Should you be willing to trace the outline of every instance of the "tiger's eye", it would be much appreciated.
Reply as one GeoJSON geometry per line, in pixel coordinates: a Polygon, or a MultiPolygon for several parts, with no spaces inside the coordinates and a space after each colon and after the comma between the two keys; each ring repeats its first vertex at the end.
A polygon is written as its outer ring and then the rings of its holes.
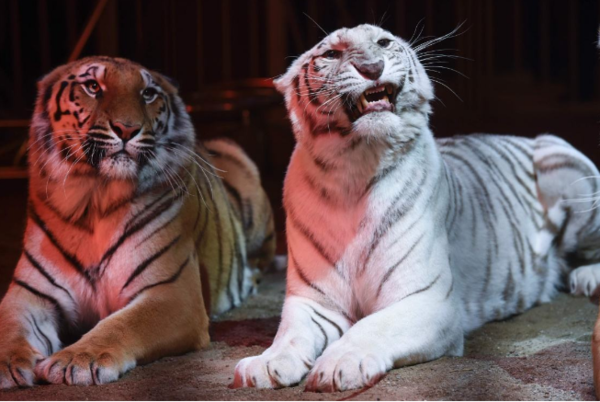
{"type": "Polygon", "coordinates": [[[391,44],[393,42],[389,39],[381,39],[376,43],[380,46],[384,48],[388,48],[391,44]]]}
{"type": "Polygon", "coordinates": [[[340,52],[342,51],[334,50],[328,50],[321,56],[329,60],[332,60],[340,58],[342,53],[340,52]]]}
{"type": "Polygon", "coordinates": [[[156,97],[158,94],[157,90],[155,88],[149,87],[145,89],[144,89],[142,93],[142,95],[145,101],[148,103],[152,102],[156,97]]]}
{"type": "Polygon", "coordinates": [[[100,93],[101,89],[101,88],[97,81],[93,80],[89,80],[84,83],[85,89],[86,87],[87,92],[94,95],[100,93]]]}

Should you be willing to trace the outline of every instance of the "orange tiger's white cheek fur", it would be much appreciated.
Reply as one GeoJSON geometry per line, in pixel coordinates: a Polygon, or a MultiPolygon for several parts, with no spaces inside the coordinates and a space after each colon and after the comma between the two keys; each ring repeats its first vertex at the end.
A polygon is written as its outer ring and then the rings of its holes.
{"type": "Polygon", "coordinates": [[[546,134],[533,139],[493,135],[476,135],[435,140],[428,126],[433,93],[430,81],[417,56],[427,45],[410,48],[406,42],[375,26],[362,25],[355,28],[337,30],[299,58],[275,84],[284,95],[297,142],[284,183],[284,199],[289,256],[287,292],[280,326],[272,346],[259,356],[245,358],[236,365],[234,386],[272,388],[295,385],[305,377],[307,391],[341,391],[373,385],[391,368],[463,353],[464,335],[489,321],[509,317],[538,303],[550,301],[569,273],[574,294],[598,289],[600,254],[597,250],[600,216],[593,211],[592,201],[581,200],[581,194],[597,194],[599,182],[585,178],[598,176],[598,170],[587,158],[564,141],[546,134]],[[572,271],[568,264],[575,254],[589,265],[572,271]],[[336,105],[324,115],[322,105],[336,105]]]}

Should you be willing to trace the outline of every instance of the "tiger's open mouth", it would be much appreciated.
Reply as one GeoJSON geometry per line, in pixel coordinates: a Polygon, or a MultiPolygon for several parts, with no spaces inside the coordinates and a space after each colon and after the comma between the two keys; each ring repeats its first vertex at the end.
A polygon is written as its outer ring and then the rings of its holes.
{"type": "Polygon", "coordinates": [[[354,121],[363,116],[370,113],[388,111],[392,113],[395,109],[396,98],[398,93],[398,87],[392,84],[386,84],[371,88],[370,88],[363,92],[355,102],[349,108],[349,115],[352,121],[354,121]]]}

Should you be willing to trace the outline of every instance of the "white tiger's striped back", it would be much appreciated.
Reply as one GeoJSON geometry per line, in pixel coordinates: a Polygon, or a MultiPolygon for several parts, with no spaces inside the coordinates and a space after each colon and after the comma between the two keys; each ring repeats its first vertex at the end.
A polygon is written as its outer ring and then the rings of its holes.
{"type": "MultiPolygon", "coordinates": [[[[556,287],[564,285],[560,282],[567,262],[559,260],[559,255],[564,256],[564,250],[546,246],[540,249],[540,245],[547,236],[547,208],[554,207],[559,200],[554,196],[552,205],[544,206],[539,199],[551,191],[546,184],[547,180],[556,182],[556,176],[544,169],[543,155],[555,155],[561,151],[571,152],[572,148],[567,143],[548,140],[556,137],[539,137],[535,140],[508,136],[482,135],[471,135],[439,140],[440,150],[448,172],[450,187],[450,204],[446,222],[451,246],[451,259],[453,268],[460,278],[457,284],[461,290],[464,329],[469,331],[492,319],[500,319],[522,312],[537,303],[549,301],[556,292],[556,287]],[[535,159],[543,161],[537,166],[535,159]]],[[[571,182],[559,179],[561,191],[568,188],[571,182]]],[[[549,239],[555,239],[556,233],[550,233],[549,239]]],[[[589,165],[587,174],[594,173],[589,165]]],[[[578,158],[585,167],[585,160],[578,158]]]]}

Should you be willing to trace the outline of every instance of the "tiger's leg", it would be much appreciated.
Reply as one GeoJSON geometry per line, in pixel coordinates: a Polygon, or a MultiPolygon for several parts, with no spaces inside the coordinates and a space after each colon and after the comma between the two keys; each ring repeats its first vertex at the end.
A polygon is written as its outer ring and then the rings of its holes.
{"type": "Polygon", "coordinates": [[[19,386],[32,386],[34,382],[34,369],[36,362],[61,348],[57,328],[60,320],[59,305],[56,297],[50,296],[47,290],[41,288],[40,284],[32,284],[27,282],[33,274],[28,276],[21,273],[27,268],[26,263],[22,257],[18,267],[16,276],[0,306],[0,327],[2,334],[0,338],[0,389],[4,389],[19,386]]]}
{"type": "Polygon", "coordinates": [[[316,359],[323,351],[327,347],[341,337],[351,324],[343,315],[329,309],[309,298],[296,296],[288,296],[283,307],[282,319],[276,336],[272,345],[262,355],[246,358],[237,363],[233,387],[281,388],[299,383],[312,367],[316,359]]]}
{"type": "Polygon", "coordinates": [[[37,364],[35,371],[38,377],[52,383],[65,383],[71,385],[80,385],[101,384],[117,380],[120,376],[140,363],[146,363],[168,355],[177,355],[204,347],[209,343],[208,328],[208,320],[201,295],[197,264],[187,264],[175,282],[163,281],[154,285],[149,285],[137,295],[133,295],[129,304],[101,321],[77,342],[37,364]]]}
{"type": "Polygon", "coordinates": [[[597,248],[600,241],[600,214],[597,207],[600,190],[600,174],[594,164],[584,155],[562,139],[547,134],[536,138],[534,160],[540,199],[546,210],[546,223],[540,234],[538,244],[543,244],[537,252],[541,255],[547,255],[554,246],[560,254],[573,256],[572,261],[578,260],[583,265],[570,272],[569,281],[570,289],[573,294],[591,297],[600,290],[600,253],[597,248]]]}
{"type": "Polygon", "coordinates": [[[600,264],[592,264],[577,268],[570,273],[570,289],[572,294],[585,296],[597,301],[600,295],[600,264]]]}
{"type": "Polygon", "coordinates": [[[464,339],[460,314],[452,298],[445,298],[451,283],[439,282],[426,290],[412,295],[360,320],[338,341],[332,344],[316,362],[307,379],[306,391],[330,392],[349,390],[373,385],[388,371],[393,368],[432,360],[447,355],[460,356],[463,352],[464,339]]]}

